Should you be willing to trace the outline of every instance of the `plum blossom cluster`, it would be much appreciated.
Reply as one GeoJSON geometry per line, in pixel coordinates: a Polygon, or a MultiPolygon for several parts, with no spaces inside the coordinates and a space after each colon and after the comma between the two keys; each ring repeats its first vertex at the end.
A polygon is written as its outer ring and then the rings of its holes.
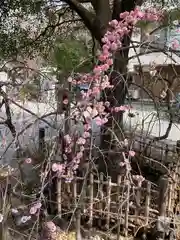
{"type": "Polygon", "coordinates": [[[38,212],[42,206],[43,205],[39,202],[35,203],[30,209],[30,214],[33,215],[37,213],[38,213],[38,212]]]}
{"type": "Polygon", "coordinates": [[[117,112],[124,111],[122,112],[127,111],[131,109],[131,106],[130,106],[124,105],[126,106],[121,106],[112,108],[112,111],[117,112]]]}
{"type": "Polygon", "coordinates": [[[55,224],[51,221],[46,222],[44,223],[42,228],[41,237],[40,239],[59,239],[58,236],[58,231],[57,231],[58,229],[55,224]]]}
{"type": "Polygon", "coordinates": [[[141,187],[143,182],[145,181],[145,178],[141,175],[133,175],[133,180],[137,183],[138,187],[141,187]]]}
{"type": "MultiPolygon", "coordinates": [[[[121,153],[123,154],[123,161],[121,161],[119,165],[121,166],[119,167],[125,167],[128,173],[129,172],[131,171],[131,166],[130,159],[135,156],[135,151],[131,150],[129,151],[125,154],[125,152],[121,153]]],[[[126,147],[129,145],[127,144],[129,144],[127,139],[126,138],[122,144],[126,147]]]]}
{"type": "MultiPolygon", "coordinates": [[[[136,8],[134,11],[121,13],[120,16],[120,21],[112,20],[109,24],[109,28],[108,30],[102,39],[103,46],[101,51],[98,56],[98,64],[94,68],[92,74],[86,74],[75,79],[71,77],[68,78],[68,82],[75,86],[86,83],[89,86],[87,91],[81,91],[82,98],[76,105],[76,111],[73,112],[72,117],[79,121],[83,121],[84,131],[83,136],[72,136],[68,134],[64,137],[64,143],[65,141],[63,157],[64,161],[63,164],[55,163],[52,166],[52,170],[62,175],[64,173],[68,175],[70,180],[72,179],[84,154],[85,146],[88,142],[88,140],[91,136],[91,132],[92,120],[95,121],[98,126],[101,126],[108,122],[109,116],[110,118],[113,112],[123,112],[131,109],[127,106],[111,106],[110,102],[103,102],[99,100],[100,93],[104,90],[114,88],[107,73],[112,68],[114,53],[123,47],[123,37],[130,34],[137,22],[142,20],[145,21],[159,21],[164,17],[161,11],[154,9],[141,10],[140,8],[136,8]]],[[[130,163],[129,159],[135,155],[135,151],[130,150],[127,157],[124,152],[124,161],[122,164],[126,165],[127,169],[130,170],[130,163]]],[[[65,102],[65,104],[69,103],[68,97],[65,102]]]]}
{"type": "Polygon", "coordinates": [[[80,162],[83,157],[83,155],[85,148],[85,144],[87,143],[88,139],[90,136],[88,125],[83,128],[87,130],[81,135],[83,136],[75,136],[75,135],[72,137],[68,134],[64,136],[64,150],[63,157],[64,161],[63,164],[59,163],[54,163],[52,166],[52,171],[57,173],[57,176],[61,176],[66,175],[66,181],[70,182],[73,178],[79,166],[80,162]]]}
{"type": "Polygon", "coordinates": [[[180,43],[178,39],[174,39],[171,44],[171,47],[175,50],[179,48],[180,47],[180,43]]]}
{"type": "Polygon", "coordinates": [[[45,226],[47,229],[48,230],[51,232],[56,232],[56,228],[57,229],[55,224],[51,221],[48,222],[47,223],[46,221],[45,226]]]}
{"type": "Polygon", "coordinates": [[[112,53],[122,47],[122,40],[124,36],[129,34],[132,30],[133,26],[139,21],[141,20],[150,21],[156,21],[161,20],[162,16],[161,12],[155,9],[148,9],[144,11],[141,11],[140,8],[136,8],[134,11],[121,13],[120,17],[122,20],[118,22],[117,20],[113,20],[108,24],[111,26],[110,30],[106,33],[102,40],[103,44],[104,42],[102,54],[99,59],[99,60],[106,63],[103,64],[108,64],[107,59],[112,59],[112,53]],[[105,57],[107,58],[104,57],[103,61],[101,56],[107,56],[105,57]]]}

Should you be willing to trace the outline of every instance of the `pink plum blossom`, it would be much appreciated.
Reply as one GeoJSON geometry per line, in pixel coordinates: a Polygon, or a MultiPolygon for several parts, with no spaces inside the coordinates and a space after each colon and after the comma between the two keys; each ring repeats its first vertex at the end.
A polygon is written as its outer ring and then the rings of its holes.
{"type": "Polygon", "coordinates": [[[53,163],[52,166],[52,171],[55,172],[62,172],[63,170],[63,164],[61,164],[53,163]]]}
{"type": "Polygon", "coordinates": [[[176,39],[174,39],[172,43],[172,48],[176,50],[176,49],[180,47],[180,44],[178,40],[176,39]]]}
{"type": "Polygon", "coordinates": [[[82,152],[78,152],[76,156],[78,158],[76,159],[81,159],[83,157],[83,153],[82,152]]]}
{"type": "Polygon", "coordinates": [[[134,157],[135,155],[135,151],[131,151],[133,150],[129,151],[129,156],[134,157]]]}
{"type": "Polygon", "coordinates": [[[85,138],[85,139],[90,137],[90,133],[86,131],[86,132],[83,133],[83,138],[85,138]]]}
{"type": "Polygon", "coordinates": [[[73,80],[72,77],[68,77],[67,81],[70,83],[72,83],[73,80]]]}
{"type": "Polygon", "coordinates": [[[84,129],[85,131],[89,131],[91,128],[90,124],[84,124],[84,129]]]}
{"type": "Polygon", "coordinates": [[[70,144],[72,140],[70,136],[68,135],[70,134],[68,134],[64,136],[64,138],[67,144],[70,144]]]}
{"type": "Polygon", "coordinates": [[[84,146],[80,146],[80,150],[82,153],[85,149],[84,146]]]}
{"type": "Polygon", "coordinates": [[[25,161],[25,163],[29,164],[32,163],[32,159],[30,158],[26,158],[25,161]]]}
{"type": "Polygon", "coordinates": [[[45,225],[48,229],[50,232],[56,232],[57,227],[56,226],[52,221],[49,221],[45,223],[45,225]]]}
{"type": "Polygon", "coordinates": [[[42,207],[42,204],[39,202],[35,203],[30,209],[30,214],[32,215],[36,214],[38,210],[42,207]]]}
{"type": "Polygon", "coordinates": [[[54,163],[52,166],[52,170],[53,172],[57,172],[58,170],[58,164],[54,163]]]}
{"type": "Polygon", "coordinates": [[[66,105],[68,104],[69,100],[67,98],[63,100],[63,104],[66,105]]]}
{"type": "Polygon", "coordinates": [[[33,205],[30,209],[30,214],[32,215],[36,214],[38,209],[34,206],[33,205]]]}
{"type": "Polygon", "coordinates": [[[77,141],[76,143],[79,145],[84,145],[86,143],[86,139],[85,139],[82,137],[80,137],[77,141]]]}
{"type": "Polygon", "coordinates": [[[35,205],[37,209],[40,209],[42,206],[41,202],[37,202],[35,205]]]}
{"type": "Polygon", "coordinates": [[[103,125],[103,122],[101,118],[99,117],[97,117],[94,119],[97,125],[99,126],[103,125]]]}
{"type": "Polygon", "coordinates": [[[138,186],[141,187],[143,182],[145,181],[145,178],[141,175],[133,175],[133,179],[136,181],[137,181],[138,186]]]}
{"type": "Polygon", "coordinates": [[[113,20],[108,24],[111,25],[113,28],[113,26],[117,26],[118,25],[118,21],[117,20],[113,20]]]}

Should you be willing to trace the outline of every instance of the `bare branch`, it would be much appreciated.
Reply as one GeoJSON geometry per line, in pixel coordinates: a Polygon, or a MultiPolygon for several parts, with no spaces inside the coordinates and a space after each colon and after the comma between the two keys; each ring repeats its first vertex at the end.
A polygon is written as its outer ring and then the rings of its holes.
{"type": "Polygon", "coordinates": [[[82,19],[86,27],[92,32],[93,32],[93,31],[94,23],[93,25],[96,16],[94,15],[96,14],[94,14],[88,10],[80,3],[76,0],[64,0],[64,2],[66,2],[72,10],[76,11],[77,13],[82,19]]]}
{"type": "Polygon", "coordinates": [[[3,97],[4,102],[5,106],[7,119],[5,120],[5,124],[7,125],[11,132],[13,137],[15,138],[16,136],[16,131],[15,127],[12,122],[12,120],[10,108],[8,99],[6,94],[0,87],[0,93],[3,97]]]}
{"type": "Polygon", "coordinates": [[[38,119],[41,120],[49,126],[54,129],[58,129],[56,127],[47,121],[48,120],[43,119],[36,114],[30,110],[17,103],[13,100],[9,98],[7,99],[10,100],[13,104],[17,106],[21,109],[25,111],[38,119]]]}

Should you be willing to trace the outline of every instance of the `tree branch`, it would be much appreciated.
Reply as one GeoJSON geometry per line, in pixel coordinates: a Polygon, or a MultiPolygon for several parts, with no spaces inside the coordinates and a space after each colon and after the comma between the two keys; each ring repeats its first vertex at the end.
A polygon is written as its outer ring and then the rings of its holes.
{"type": "Polygon", "coordinates": [[[93,25],[96,15],[91,12],[86,9],[81,3],[76,0],[64,0],[64,2],[66,2],[72,10],[74,10],[82,19],[85,25],[89,30],[91,32],[93,32],[94,24],[93,25]]]}
{"type": "Polygon", "coordinates": [[[96,13],[96,19],[94,23],[95,26],[94,27],[98,26],[98,29],[101,34],[101,38],[104,35],[107,29],[109,21],[113,18],[112,17],[110,6],[110,1],[108,0],[102,0],[94,1],[96,0],[91,0],[91,3],[96,13]]]}
{"type": "Polygon", "coordinates": [[[3,97],[3,101],[5,105],[6,114],[7,118],[5,121],[5,125],[7,125],[7,126],[11,132],[13,137],[15,138],[16,136],[16,131],[15,127],[12,122],[12,120],[10,108],[7,96],[4,91],[0,88],[0,93],[3,97]]]}

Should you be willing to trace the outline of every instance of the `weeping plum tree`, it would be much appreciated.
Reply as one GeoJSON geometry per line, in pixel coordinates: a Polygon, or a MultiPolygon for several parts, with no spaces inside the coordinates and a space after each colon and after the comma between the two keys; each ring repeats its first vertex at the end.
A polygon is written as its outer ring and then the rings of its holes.
{"type": "MultiPolygon", "coordinates": [[[[107,0],[90,0],[95,11],[89,11],[79,2],[75,0],[64,0],[69,7],[78,13],[85,25],[102,48],[101,53],[98,58],[99,64],[94,67],[94,74],[84,75],[84,81],[89,83],[93,82],[89,88],[87,93],[82,93],[83,101],[78,102],[71,117],[77,120],[83,122],[84,132],[80,135],[74,134],[69,131],[66,135],[61,137],[62,143],[62,158],[64,161],[60,162],[60,161],[50,164],[52,162],[47,162],[47,171],[51,172],[50,169],[55,173],[57,177],[64,175],[67,181],[71,181],[76,173],[81,161],[86,153],[85,150],[88,149],[92,150],[91,141],[91,126],[92,118],[95,118],[96,123],[100,126],[104,124],[112,125],[112,114],[121,122],[122,118],[121,112],[128,109],[123,104],[125,99],[126,91],[127,68],[130,39],[134,23],[140,20],[149,21],[157,21],[161,19],[161,12],[148,10],[145,13],[139,9],[135,9],[135,5],[141,5],[143,1],[125,0],[115,0],[111,2],[107,0]],[[96,97],[101,91],[105,91],[104,101],[99,101],[96,97]],[[110,71],[113,64],[113,72],[110,71]]],[[[131,176],[131,169],[130,160],[135,154],[135,152],[128,148],[122,153],[123,159],[118,163],[125,168],[127,180],[134,180],[140,187],[144,180],[144,176],[135,175],[131,176]]],[[[35,38],[33,42],[38,41],[46,34],[47,29],[55,29],[60,23],[59,21],[54,25],[50,24],[35,38]]],[[[33,216],[41,208],[41,204],[36,204],[30,212],[33,216]]],[[[48,172],[42,173],[42,183],[43,185],[48,177],[48,172]]],[[[69,78],[68,81],[75,85],[79,83],[75,79],[69,78]]],[[[4,98],[4,101],[8,99],[5,93],[1,90],[1,94],[4,98]]],[[[64,99],[64,103],[65,105],[69,104],[69,99],[64,99]]],[[[125,140],[123,147],[128,145],[125,140]]],[[[47,159],[51,161],[51,156],[45,159],[47,159]]],[[[48,33],[52,34],[52,30],[48,33]]],[[[29,159],[25,162],[29,163],[29,159]]],[[[16,137],[16,132],[13,136],[16,137]]]]}
{"type": "MultiPolygon", "coordinates": [[[[64,0],[70,7],[74,11],[80,16],[83,22],[97,42],[102,46],[102,39],[108,28],[108,23],[113,19],[120,20],[120,14],[127,11],[129,12],[133,10],[137,5],[141,5],[143,2],[143,0],[116,0],[112,1],[106,0],[98,0],[100,1],[92,0],[88,1],[84,0],[85,1],[69,0],[64,0]],[[89,2],[93,6],[94,12],[87,10],[82,3],[89,2]]],[[[114,62],[113,71],[111,74],[111,82],[114,86],[113,90],[106,92],[106,100],[110,101],[111,105],[120,105],[124,104],[125,97],[126,93],[127,85],[125,84],[127,80],[127,70],[128,56],[130,41],[131,33],[130,33],[124,37],[122,41],[123,47],[117,51],[114,57],[114,62]]],[[[119,113],[116,117],[118,124],[122,122],[122,117],[123,115],[119,113]]],[[[107,139],[103,139],[103,147],[105,147],[105,143],[109,141],[109,137],[107,134],[107,139]]],[[[111,126],[112,122],[108,121],[108,126],[111,126]]]]}
{"type": "MultiPolygon", "coordinates": [[[[139,0],[97,0],[64,0],[65,3],[74,11],[79,15],[82,21],[93,37],[99,44],[101,47],[103,44],[102,39],[109,27],[108,23],[112,20],[120,21],[120,14],[124,12],[130,12],[135,9],[136,6],[140,6],[144,4],[149,3],[149,1],[139,0]],[[85,7],[84,3],[89,3],[93,7],[93,11],[89,8],[85,7]]],[[[128,56],[131,39],[131,30],[128,34],[123,37],[122,42],[122,47],[117,50],[113,58],[113,70],[110,75],[110,82],[114,87],[110,90],[105,90],[103,96],[103,100],[106,100],[110,102],[111,106],[122,105],[124,104],[127,91],[129,85],[131,80],[127,73],[128,56]]],[[[119,129],[119,127],[123,127],[122,122],[124,113],[120,112],[113,115],[106,125],[105,132],[107,132],[106,129],[112,126],[112,121],[115,129],[119,129]]],[[[162,26],[163,27],[167,26],[174,19],[179,19],[179,10],[177,6],[176,9],[170,13],[164,14],[162,26]]],[[[103,134],[102,141],[102,148],[109,149],[109,144],[111,140],[110,134],[105,133],[107,134],[103,134]]],[[[170,1],[158,1],[159,9],[167,6],[170,1]]],[[[150,2],[155,6],[157,5],[157,2],[150,2]]]]}
{"type": "MultiPolygon", "coordinates": [[[[141,0],[112,0],[114,1],[106,0],[83,0],[64,0],[69,7],[79,15],[87,29],[89,30],[94,39],[98,42],[101,47],[103,43],[102,40],[104,35],[108,29],[108,25],[111,20],[120,20],[120,14],[127,11],[128,12],[132,11],[137,5],[141,6],[145,1],[141,0]],[[83,6],[83,3],[89,3],[93,6],[93,11],[89,10],[83,6]]],[[[122,47],[114,53],[113,66],[113,70],[110,75],[110,79],[111,83],[114,87],[111,89],[105,90],[102,97],[104,101],[110,101],[111,106],[122,105],[124,104],[128,86],[130,81],[127,72],[128,57],[130,42],[131,34],[131,30],[128,34],[123,37],[122,43],[122,47]]],[[[123,127],[122,123],[123,117],[123,112],[118,112],[120,113],[113,114],[112,118],[110,118],[107,124],[103,127],[102,131],[101,148],[107,150],[110,146],[111,139],[111,134],[107,132],[107,129],[111,128],[113,123],[114,129],[118,130],[123,127]]]]}

